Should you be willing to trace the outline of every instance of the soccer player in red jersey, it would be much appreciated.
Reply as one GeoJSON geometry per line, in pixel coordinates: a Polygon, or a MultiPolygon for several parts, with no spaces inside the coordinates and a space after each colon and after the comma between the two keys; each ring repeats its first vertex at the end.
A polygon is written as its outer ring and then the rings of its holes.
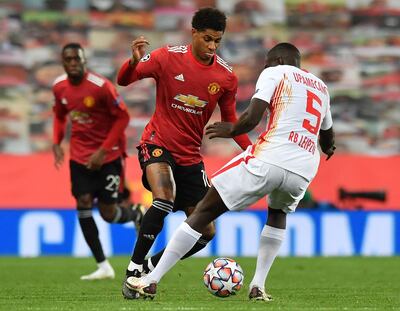
{"type": "MultiPolygon", "coordinates": [[[[216,54],[226,27],[226,15],[215,8],[202,8],[195,13],[192,20],[192,43],[184,46],[170,46],[159,48],[144,56],[148,41],[142,35],[131,43],[132,57],[123,64],[118,75],[118,84],[124,86],[141,79],[151,77],[155,79],[157,84],[156,106],[154,114],[145,128],[139,147],[139,160],[143,173],[143,182],[146,188],[152,191],[153,203],[144,216],[133,253],[126,274],[126,281],[123,286],[123,296],[128,299],[135,299],[136,292],[129,290],[129,279],[140,277],[142,273],[153,269],[162,255],[162,251],[146,261],[144,259],[162,228],[165,218],[170,212],[181,210],[190,215],[196,205],[204,196],[209,186],[200,150],[205,126],[209,120],[217,104],[220,106],[222,121],[236,122],[235,96],[237,89],[237,78],[228,64],[216,54]]],[[[215,234],[214,224],[209,224],[202,232],[202,236],[196,244],[184,257],[188,257],[205,247],[215,234]]],[[[252,143],[246,134],[233,138],[243,150],[252,143]]]]}
{"type": "Polygon", "coordinates": [[[125,154],[125,136],[124,132],[129,122],[129,117],[124,103],[111,82],[105,78],[86,69],[86,60],[83,49],[78,43],[69,43],[62,48],[62,61],[66,74],[62,75],[56,79],[53,85],[53,91],[55,99],[54,112],[54,130],[53,153],[57,170],[64,162],[64,151],[60,144],[65,136],[66,118],[68,114],[71,122],[70,157],[70,168],[72,188],[72,193],[76,200],[79,221],[84,237],[96,260],[98,268],[94,273],[80,277],[84,280],[114,278],[115,274],[113,268],[105,257],[98,234],[98,229],[92,216],[93,200],[97,199],[101,216],[106,221],[112,223],[124,223],[130,221],[138,222],[142,216],[142,210],[136,207],[124,208],[117,205],[118,195],[122,173],[122,159],[125,154]]]}
{"type": "Polygon", "coordinates": [[[248,107],[236,123],[220,122],[207,126],[206,131],[210,138],[221,137],[228,138],[251,131],[261,120],[267,110],[268,114],[267,130],[262,133],[254,144],[241,154],[235,157],[212,176],[212,186],[204,197],[197,205],[193,213],[175,231],[155,269],[144,277],[129,282],[130,289],[146,297],[155,298],[157,291],[157,285],[161,279],[195,244],[202,235],[202,230],[211,222],[228,211],[241,211],[268,194],[268,216],[260,235],[256,267],[254,275],[249,285],[249,300],[270,302],[274,298],[265,291],[266,279],[286,235],[286,215],[294,212],[310,183],[317,173],[320,160],[320,152],[312,147],[319,142],[322,152],[327,155],[327,160],[334,155],[336,149],[328,88],[323,81],[314,75],[300,68],[301,58],[300,51],[291,43],[281,42],[268,51],[265,68],[258,78],[254,94],[248,107]]]}

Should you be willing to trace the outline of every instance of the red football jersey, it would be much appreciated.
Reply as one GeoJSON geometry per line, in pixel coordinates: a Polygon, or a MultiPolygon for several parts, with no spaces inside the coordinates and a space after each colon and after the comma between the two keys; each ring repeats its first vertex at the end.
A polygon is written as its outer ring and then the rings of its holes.
{"type": "Polygon", "coordinates": [[[55,98],[54,112],[55,118],[54,143],[58,144],[62,141],[64,134],[64,127],[65,119],[68,113],[72,126],[71,131],[70,154],[70,158],[75,161],[82,164],[86,164],[90,156],[102,146],[107,151],[105,163],[112,161],[121,156],[125,153],[125,136],[124,132],[129,120],[129,116],[126,110],[126,106],[111,82],[105,78],[91,72],[87,72],[82,82],[78,85],[72,85],[65,74],[56,79],[53,85],[53,91],[55,98]],[[57,127],[57,123],[62,124],[57,127]]]}
{"type": "MultiPolygon", "coordinates": [[[[237,89],[237,78],[232,69],[223,59],[216,55],[212,65],[204,65],[197,61],[191,51],[191,45],[183,46],[165,47],[157,49],[142,58],[136,67],[132,68],[129,64],[129,60],[122,65],[118,77],[118,83],[123,86],[140,79],[151,77],[155,79],[157,84],[157,92],[155,112],[143,132],[141,143],[146,143],[160,145],[170,151],[178,165],[190,165],[199,163],[202,159],[200,148],[205,126],[209,120],[217,104],[220,105],[222,120],[232,122],[236,121],[235,103],[235,96],[237,89]]],[[[234,138],[244,150],[251,143],[246,134],[245,136],[234,138]]]]}

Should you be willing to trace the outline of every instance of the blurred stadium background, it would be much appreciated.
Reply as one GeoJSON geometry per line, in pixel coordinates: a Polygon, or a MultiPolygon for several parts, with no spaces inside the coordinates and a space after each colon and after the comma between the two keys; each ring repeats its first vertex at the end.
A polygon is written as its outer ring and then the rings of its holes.
{"type": "MultiPolygon", "coordinates": [[[[288,228],[290,233],[281,251],[281,256],[342,256],[365,255],[390,256],[400,254],[400,196],[398,192],[398,178],[400,161],[400,0],[173,0],[0,0],[0,236],[8,238],[0,238],[0,255],[25,256],[60,255],[90,256],[76,220],[74,203],[71,197],[67,165],[60,171],[55,170],[50,152],[52,141],[52,81],[63,72],[59,58],[61,46],[70,41],[80,42],[86,49],[90,68],[114,81],[118,68],[129,55],[130,40],[143,33],[151,41],[150,50],[166,44],[179,45],[190,42],[190,22],[192,14],[199,6],[216,6],[228,14],[228,26],[219,54],[232,65],[239,79],[237,102],[238,114],[245,109],[253,92],[256,79],[263,68],[266,51],[279,41],[289,41],[298,46],[303,55],[302,67],[320,76],[329,85],[338,152],[329,162],[321,161],[320,171],[297,212],[289,217],[288,228]]],[[[226,215],[217,221],[218,235],[200,256],[256,256],[258,235],[264,223],[266,202],[260,201],[245,212],[226,215]]],[[[128,105],[132,120],[127,131],[129,139],[128,182],[134,193],[134,200],[149,204],[152,196],[142,188],[135,149],[143,129],[154,109],[155,89],[152,79],[143,81],[119,90],[128,105]]],[[[97,216],[102,241],[108,255],[125,255],[131,252],[134,234],[133,226],[108,225],[97,216]]],[[[235,144],[226,140],[210,141],[205,137],[203,149],[208,172],[212,173],[239,151],[235,144]]],[[[183,216],[179,214],[170,216],[153,250],[161,248],[183,216]]],[[[262,129],[262,125],[251,134],[253,140],[262,129]]],[[[220,119],[217,112],[212,121],[220,119]]]]}

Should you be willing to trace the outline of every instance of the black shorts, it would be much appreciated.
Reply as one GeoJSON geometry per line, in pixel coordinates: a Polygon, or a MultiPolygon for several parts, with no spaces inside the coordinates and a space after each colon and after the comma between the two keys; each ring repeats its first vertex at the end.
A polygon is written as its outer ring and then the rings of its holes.
{"type": "Polygon", "coordinates": [[[79,196],[86,194],[91,194],[101,202],[108,204],[117,202],[121,179],[122,168],[121,159],[119,158],[116,160],[103,164],[100,170],[93,171],[86,168],[86,166],[72,160],[70,160],[70,166],[72,190],[73,195],[77,200],[79,196]]]}
{"type": "Polygon", "coordinates": [[[177,165],[174,159],[168,150],[160,146],[149,144],[143,144],[137,147],[139,151],[138,155],[141,168],[143,172],[142,179],[143,184],[146,189],[151,190],[146,177],[146,166],[152,163],[165,162],[171,166],[176,186],[176,195],[173,212],[179,210],[186,211],[187,208],[191,207],[195,207],[198,202],[204,197],[210,185],[206,174],[203,162],[188,166],[183,166],[177,165]]]}

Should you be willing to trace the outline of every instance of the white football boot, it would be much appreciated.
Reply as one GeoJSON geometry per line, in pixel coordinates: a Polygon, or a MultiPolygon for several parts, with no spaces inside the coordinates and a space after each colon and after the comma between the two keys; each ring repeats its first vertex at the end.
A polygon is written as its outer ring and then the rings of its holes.
{"type": "Polygon", "coordinates": [[[249,298],[250,300],[259,301],[264,301],[268,302],[273,300],[272,296],[264,291],[264,289],[262,289],[256,286],[253,286],[250,291],[249,294],[249,298]]]}
{"type": "Polygon", "coordinates": [[[90,274],[81,276],[80,280],[94,280],[109,279],[113,279],[115,278],[115,274],[114,270],[108,261],[106,259],[106,261],[99,263],[98,264],[98,269],[92,273],[90,274]]]}

